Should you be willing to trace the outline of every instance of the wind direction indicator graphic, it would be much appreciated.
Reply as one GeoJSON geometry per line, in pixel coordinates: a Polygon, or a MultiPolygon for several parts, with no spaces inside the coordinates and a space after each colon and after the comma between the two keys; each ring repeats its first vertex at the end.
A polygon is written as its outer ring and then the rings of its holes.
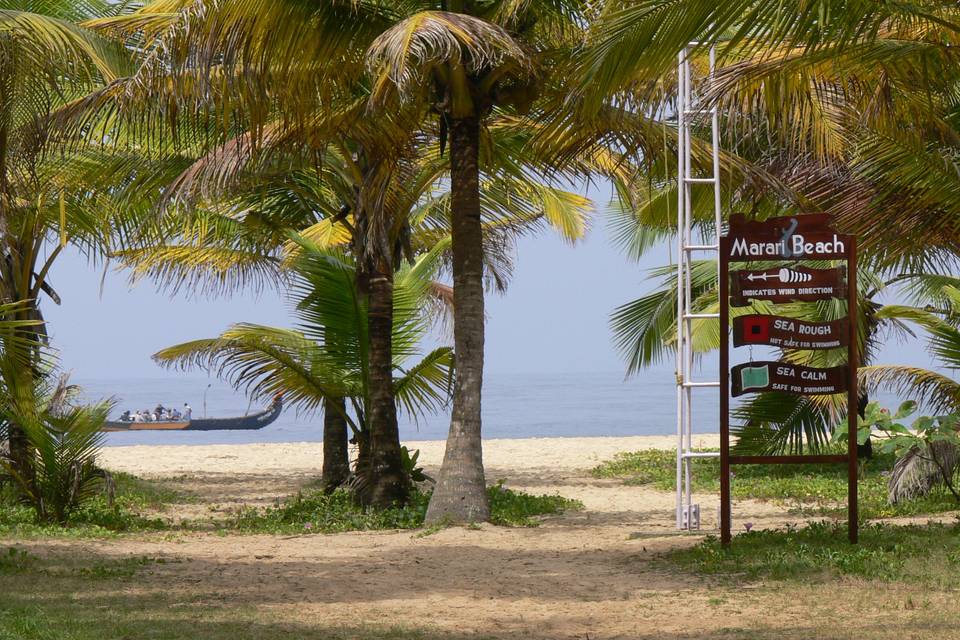
{"type": "Polygon", "coordinates": [[[796,271],[788,268],[781,268],[778,275],[781,283],[806,283],[813,280],[813,274],[796,271]]]}
{"type": "Polygon", "coordinates": [[[746,276],[749,281],[753,282],[758,280],[766,282],[771,279],[776,279],[783,283],[804,283],[812,281],[814,277],[813,274],[797,271],[787,268],[782,268],[776,273],[763,272],[761,273],[750,273],[746,276]]]}

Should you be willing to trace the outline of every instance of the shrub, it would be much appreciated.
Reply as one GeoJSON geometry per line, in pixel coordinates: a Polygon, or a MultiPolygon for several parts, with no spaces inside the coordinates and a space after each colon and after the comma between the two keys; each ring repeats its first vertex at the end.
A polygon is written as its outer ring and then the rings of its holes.
{"type": "MultiPolygon", "coordinates": [[[[410,505],[379,510],[359,506],[347,491],[340,490],[327,495],[321,491],[301,493],[276,506],[264,508],[247,507],[239,511],[234,518],[226,523],[228,528],[251,533],[334,533],[361,530],[414,529],[422,527],[430,496],[429,492],[415,491],[410,505]]],[[[581,502],[557,496],[529,494],[508,489],[500,483],[487,489],[491,507],[491,522],[503,526],[537,526],[537,516],[560,513],[584,508],[581,502]]]]}
{"type": "Polygon", "coordinates": [[[34,453],[30,470],[18,469],[11,458],[0,458],[0,465],[12,480],[21,499],[32,507],[38,522],[65,524],[74,512],[105,487],[112,498],[112,479],[95,465],[95,457],[102,439],[101,429],[107,418],[110,406],[106,403],[87,407],[76,407],[60,410],[49,403],[32,398],[11,402],[3,413],[7,421],[18,426],[26,435],[34,453]]]}

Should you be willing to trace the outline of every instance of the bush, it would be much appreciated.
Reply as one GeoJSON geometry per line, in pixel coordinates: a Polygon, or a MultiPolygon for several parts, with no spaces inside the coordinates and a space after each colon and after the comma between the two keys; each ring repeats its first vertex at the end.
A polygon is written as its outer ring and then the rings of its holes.
{"type": "Polygon", "coordinates": [[[540,523],[534,517],[545,515],[560,514],[566,511],[578,511],[584,508],[582,502],[557,495],[535,495],[508,489],[501,482],[496,485],[488,488],[492,523],[503,526],[526,527],[536,526],[540,523]]]}
{"type": "Polygon", "coordinates": [[[114,476],[116,483],[116,495],[112,505],[104,495],[94,496],[72,511],[65,524],[38,522],[33,508],[21,502],[12,487],[0,491],[0,534],[19,537],[48,536],[87,537],[104,537],[127,532],[164,530],[170,528],[162,519],[143,516],[143,512],[148,509],[162,509],[165,503],[178,499],[177,493],[162,488],[128,474],[119,473],[114,476]]]}
{"type": "Polygon", "coordinates": [[[112,496],[113,487],[110,476],[95,466],[95,457],[103,437],[100,430],[106,420],[110,407],[108,403],[85,407],[62,407],[57,393],[43,398],[36,393],[17,398],[1,411],[7,423],[18,425],[29,441],[33,454],[29,470],[19,468],[12,458],[0,457],[0,466],[16,488],[19,499],[33,508],[38,523],[66,524],[83,503],[104,489],[112,496]]]}
{"type": "MultiPolygon", "coordinates": [[[[301,493],[277,506],[265,508],[244,508],[226,523],[227,528],[248,533],[336,533],[361,530],[415,529],[422,527],[430,496],[429,492],[415,491],[410,506],[376,510],[359,506],[347,491],[337,491],[331,494],[317,492],[301,493]]],[[[487,489],[491,507],[491,523],[503,526],[538,526],[537,516],[562,513],[563,511],[583,509],[582,503],[559,496],[533,495],[507,489],[501,483],[487,489]]]]}

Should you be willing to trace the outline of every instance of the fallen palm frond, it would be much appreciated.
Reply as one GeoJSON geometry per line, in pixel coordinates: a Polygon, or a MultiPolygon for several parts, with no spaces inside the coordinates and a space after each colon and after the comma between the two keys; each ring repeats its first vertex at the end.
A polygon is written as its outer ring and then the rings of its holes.
{"type": "Polygon", "coordinates": [[[945,475],[954,476],[960,461],[960,450],[950,442],[935,442],[928,445],[926,449],[914,448],[896,462],[888,483],[888,499],[891,504],[895,504],[927,495],[936,487],[943,485],[945,475]]]}

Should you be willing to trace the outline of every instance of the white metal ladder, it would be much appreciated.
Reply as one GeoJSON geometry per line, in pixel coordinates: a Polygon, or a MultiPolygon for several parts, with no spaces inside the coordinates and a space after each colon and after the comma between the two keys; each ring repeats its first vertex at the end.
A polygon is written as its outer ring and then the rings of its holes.
{"type": "MultiPolygon", "coordinates": [[[[696,389],[720,387],[719,381],[698,381],[693,379],[694,355],[692,345],[692,323],[700,319],[720,318],[718,313],[694,313],[691,287],[691,273],[694,254],[713,254],[719,258],[719,239],[722,224],[719,161],[719,133],[717,108],[701,108],[701,100],[694,90],[689,54],[700,43],[692,42],[678,55],[678,98],[677,103],[678,161],[677,344],[676,359],[677,403],[676,514],[676,527],[683,530],[699,529],[700,523],[699,505],[693,503],[691,484],[692,478],[692,465],[697,458],[718,457],[719,453],[697,452],[692,450],[693,408],[693,394],[696,389]],[[714,197],[714,227],[712,240],[697,245],[693,240],[692,190],[712,184],[714,197]],[[691,169],[691,126],[706,124],[704,117],[709,115],[712,139],[712,176],[693,176],[691,169]]],[[[716,63],[715,47],[711,47],[709,54],[710,78],[715,73],[716,63]]]]}

